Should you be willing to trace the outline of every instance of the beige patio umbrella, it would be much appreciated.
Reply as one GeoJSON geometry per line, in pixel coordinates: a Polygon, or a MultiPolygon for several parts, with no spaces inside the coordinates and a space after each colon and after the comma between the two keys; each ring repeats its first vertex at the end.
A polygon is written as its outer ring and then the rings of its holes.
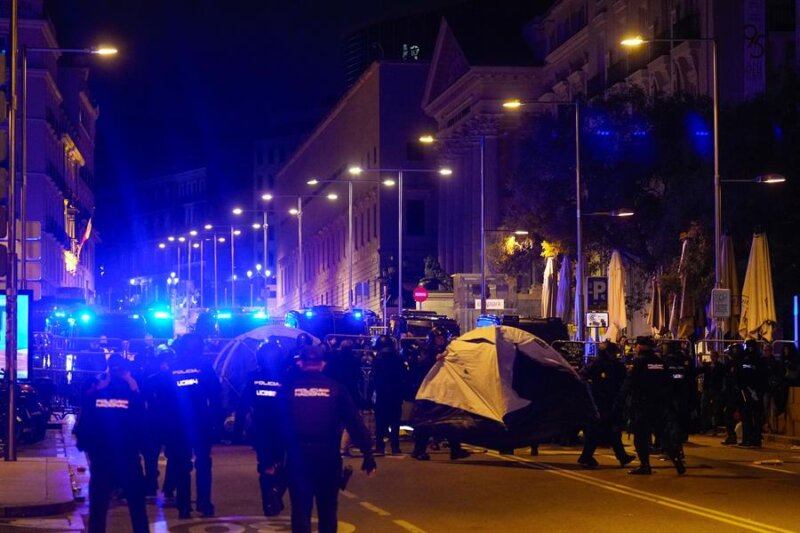
{"type": "Polygon", "coordinates": [[[776,321],[776,314],[768,243],[766,234],[754,234],[743,287],[741,295],[741,314],[739,328],[739,333],[742,338],[760,338],[769,341],[773,340],[773,331],[776,321]]]}
{"type": "Polygon", "coordinates": [[[563,256],[561,267],[559,272],[557,294],[555,310],[555,316],[559,317],[565,324],[569,322],[572,314],[571,303],[572,292],[571,287],[572,282],[571,263],[569,257],[563,256]]]}
{"type": "Polygon", "coordinates": [[[731,317],[723,321],[721,325],[721,330],[723,334],[733,333],[734,335],[738,333],[739,327],[739,317],[741,313],[741,294],[735,260],[732,238],[728,235],[723,235],[721,245],[721,288],[726,288],[731,290],[731,317]]]}
{"type": "Polygon", "coordinates": [[[617,342],[623,331],[627,326],[627,317],[625,305],[625,289],[624,270],[619,252],[615,249],[612,253],[608,269],[608,315],[609,325],[606,336],[613,342],[617,342]]]}
{"type": "Polygon", "coordinates": [[[687,269],[689,259],[689,237],[684,237],[682,243],[682,250],[679,265],[679,274],[681,282],[680,292],[674,296],[672,303],[669,325],[669,329],[675,338],[687,338],[692,335],[697,321],[696,312],[697,311],[695,303],[689,288],[691,282],[688,278],[687,269]]]}
{"type": "Polygon", "coordinates": [[[654,335],[662,335],[668,328],[668,316],[669,314],[667,302],[662,290],[659,278],[659,274],[655,274],[652,280],[652,290],[650,304],[648,311],[647,323],[650,327],[654,335]]]}
{"type": "Polygon", "coordinates": [[[546,318],[555,316],[556,308],[556,295],[557,289],[555,263],[555,257],[547,257],[543,278],[541,309],[541,317],[546,318]]]}

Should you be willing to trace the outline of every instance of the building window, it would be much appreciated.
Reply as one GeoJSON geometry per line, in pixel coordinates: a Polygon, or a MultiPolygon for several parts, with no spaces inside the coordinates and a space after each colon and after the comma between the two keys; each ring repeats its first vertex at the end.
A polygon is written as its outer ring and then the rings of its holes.
{"type": "Polygon", "coordinates": [[[406,234],[409,236],[424,236],[426,232],[425,207],[425,203],[424,200],[408,200],[405,204],[405,213],[404,213],[406,224],[406,234]]]}

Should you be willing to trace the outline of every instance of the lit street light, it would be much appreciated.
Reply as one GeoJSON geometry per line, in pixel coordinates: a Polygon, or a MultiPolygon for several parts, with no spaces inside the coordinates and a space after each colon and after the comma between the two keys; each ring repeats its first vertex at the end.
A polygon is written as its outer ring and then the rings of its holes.
{"type": "MultiPolygon", "coordinates": [[[[448,176],[452,175],[452,170],[445,167],[437,169],[418,169],[396,168],[363,168],[359,166],[349,166],[348,171],[352,176],[357,176],[365,172],[390,172],[397,173],[398,177],[397,183],[398,187],[398,266],[397,270],[398,274],[398,294],[397,298],[398,306],[398,315],[402,314],[403,308],[403,298],[402,294],[403,286],[403,270],[402,266],[403,244],[403,179],[404,173],[437,173],[443,176],[448,176]]],[[[420,138],[420,142],[434,142],[433,137],[428,135],[420,138]]]]}

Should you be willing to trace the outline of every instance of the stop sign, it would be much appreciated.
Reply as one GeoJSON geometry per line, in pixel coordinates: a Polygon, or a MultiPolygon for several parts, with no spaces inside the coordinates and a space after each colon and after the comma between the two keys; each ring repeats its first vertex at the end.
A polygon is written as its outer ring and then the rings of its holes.
{"type": "Polygon", "coordinates": [[[413,299],[417,302],[423,302],[427,300],[429,295],[428,290],[423,287],[416,287],[413,292],[413,299]]]}

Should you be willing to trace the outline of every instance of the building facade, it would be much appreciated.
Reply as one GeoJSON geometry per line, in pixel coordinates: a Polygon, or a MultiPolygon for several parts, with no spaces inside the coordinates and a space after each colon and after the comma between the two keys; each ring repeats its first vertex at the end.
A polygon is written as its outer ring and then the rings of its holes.
{"type": "MultiPolygon", "coordinates": [[[[28,53],[27,78],[27,102],[22,102],[27,112],[27,193],[24,201],[27,213],[25,271],[20,270],[20,285],[33,291],[34,298],[49,297],[83,298],[92,302],[96,296],[95,277],[95,248],[98,238],[92,226],[95,204],[93,189],[95,180],[94,171],[95,130],[100,110],[92,101],[87,88],[89,69],[81,59],[56,52],[28,53]]],[[[56,31],[45,10],[43,0],[20,1],[19,36],[20,54],[23,48],[59,48],[56,31]]],[[[3,2],[0,35],[8,43],[8,2],[3,2]]],[[[17,232],[21,243],[22,231],[17,232]]],[[[20,137],[23,130],[17,126],[20,137]]]]}
{"type": "MultiPolygon", "coordinates": [[[[353,304],[359,307],[380,310],[383,287],[388,285],[391,299],[396,298],[396,273],[398,250],[398,187],[390,188],[380,184],[384,178],[398,179],[396,173],[365,172],[356,178],[348,173],[349,165],[358,165],[363,168],[426,169],[435,167],[435,158],[418,143],[419,136],[434,125],[419,108],[429,65],[421,62],[379,62],[373,64],[345,94],[276,175],[274,208],[277,231],[277,309],[282,312],[310,305],[324,304],[348,307],[350,300],[348,245],[348,180],[353,179],[353,304]],[[297,197],[302,207],[302,234],[298,233],[298,217],[287,214],[288,208],[298,208],[297,197]],[[313,177],[324,182],[313,188],[306,183],[313,177]],[[339,196],[334,202],[326,198],[331,192],[339,196]],[[302,237],[302,261],[297,253],[302,237]]],[[[435,208],[435,180],[439,179],[436,172],[407,174],[404,181],[404,249],[403,253],[405,301],[411,303],[410,292],[422,275],[424,258],[436,251],[435,208]]]]}

